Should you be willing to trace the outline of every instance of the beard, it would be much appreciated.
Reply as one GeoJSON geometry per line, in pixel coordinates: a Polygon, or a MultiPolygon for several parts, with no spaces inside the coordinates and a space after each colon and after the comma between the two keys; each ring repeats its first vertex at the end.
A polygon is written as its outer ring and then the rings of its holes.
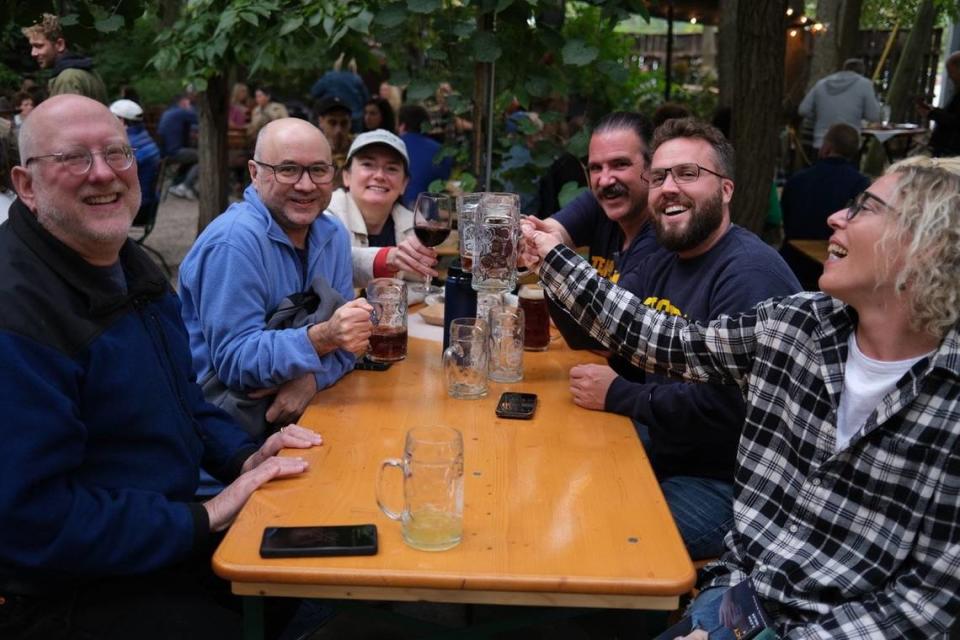
{"type": "Polygon", "coordinates": [[[38,191],[36,202],[36,217],[42,227],[66,244],[73,246],[72,242],[78,242],[85,245],[121,245],[126,241],[131,223],[139,208],[139,196],[135,207],[130,215],[123,219],[119,218],[98,224],[85,220],[78,215],[65,212],[44,194],[38,191]]]}
{"type": "Polygon", "coordinates": [[[671,251],[688,251],[703,242],[723,223],[722,191],[718,189],[715,194],[701,204],[691,202],[689,223],[684,227],[676,229],[667,229],[663,221],[666,214],[660,213],[654,214],[654,224],[657,241],[663,247],[671,251]]]}

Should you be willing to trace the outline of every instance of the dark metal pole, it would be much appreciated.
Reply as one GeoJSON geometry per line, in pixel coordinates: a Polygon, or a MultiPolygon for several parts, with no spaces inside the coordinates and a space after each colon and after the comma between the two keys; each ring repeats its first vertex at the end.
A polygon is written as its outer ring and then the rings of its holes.
{"type": "Polygon", "coordinates": [[[669,102],[671,93],[673,53],[674,15],[674,6],[672,1],[668,3],[667,12],[667,18],[668,22],[667,29],[666,57],[665,70],[665,77],[664,100],[669,102]]]}
{"type": "MultiPolygon", "coordinates": [[[[484,173],[484,191],[491,191],[492,169],[492,161],[494,130],[495,75],[495,63],[488,64],[487,90],[487,94],[486,98],[487,102],[486,153],[484,173]]],[[[496,13],[494,13],[491,26],[494,33],[496,32],[496,13]]]]}

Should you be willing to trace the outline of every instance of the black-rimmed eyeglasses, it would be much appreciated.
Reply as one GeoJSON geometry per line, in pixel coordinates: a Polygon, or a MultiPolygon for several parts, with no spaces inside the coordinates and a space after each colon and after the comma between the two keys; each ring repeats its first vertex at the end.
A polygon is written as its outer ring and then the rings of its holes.
{"type": "Polygon", "coordinates": [[[884,208],[891,209],[890,205],[882,199],[868,191],[865,191],[849,201],[846,212],[846,220],[850,221],[856,217],[859,213],[865,209],[867,204],[872,200],[884,208]]]}
{"type": "Polygon", "coordinates": [[[99,151],[93,151],[80,147],[61,152],[30,157],[24,162],[24,166],[28,166],[31,162],[43,160],[52,160],[61,164],[73,175],[84,175],[89,172],[93,164],[93,156],[98,155],[102,156],[107,165],[115,171],[123,171],[128,169],[133,165],[135,157],[134,153],[135,149],[125,145],[110,145],[99,151]]]}
{"type": "Polygon", "coordinates": [[[675,182],[679,184],[693,183],[699,179],[701,170],[724,179],[730,179],[729,177],[694,163],[682,163],[669,168],[657,169],[652,169],[646,173],[645,178],[648,183],[650,188],[655,189],[660,188],[664,183],[668,174],[672,175],[675,182]]]}
{"type": "Polygon", "coordinates": [[[306,166],[295,163],[283,163],[275,165],[253,159],[257,165],[271,169],[278,183],[285,184],[296,184],[301,178],[304,172],[307,172],[312,182],[317,185],[327,184],[333,181],[336,173],[336,165],[322,162],[306,166]]]}

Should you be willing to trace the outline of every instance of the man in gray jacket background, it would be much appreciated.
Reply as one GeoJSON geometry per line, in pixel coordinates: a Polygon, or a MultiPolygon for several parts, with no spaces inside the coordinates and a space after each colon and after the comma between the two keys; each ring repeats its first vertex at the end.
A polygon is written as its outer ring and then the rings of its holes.
{"type": "Polygon", "coordinates": [[[813,121],[814,125],[814,135],[813,146],[818,153],[825,134],[832,125],[842,123],[850,125],[860,132],[862,120],[879,121],[882,116],[881,104],[876,97],[872,82],[864,76],[865,68],[863,60],[852,57],[844,62],[843,69],[832,74],[818,81],[803,99],[798,109],[800,115],[813,121]]]}

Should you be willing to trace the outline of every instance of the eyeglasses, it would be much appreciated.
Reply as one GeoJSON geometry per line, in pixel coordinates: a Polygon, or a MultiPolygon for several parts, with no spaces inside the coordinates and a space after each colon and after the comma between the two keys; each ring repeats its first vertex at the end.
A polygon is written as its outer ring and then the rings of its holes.
{"type": "Polygon", "coordinates": [[[650,188],[655,189],[660,188],[664,183],[668,174],[672,175],[675,182],[679,184],[693,183],[699,179],[701,170],[721,178],[730,179],[729,177],[716,172],[712,170],[694,163],[682,163],[669,168],[659,169],[653,169],[647,172],[645,178],[649,184],[650,188]]]}
{"type": "Polygon", "coordinates": [[[856,217],[859,213],[865,209],[868,202],[872,200],[876,202],[883,207],[889,209],[893,209],[890,205],[880,198],[868,191],[865,191],[849,201],[847,207],[846,216],[846,220],[850,221],[856,217]]]}
{"type": "Polygon", "coordinates": [[[98,155],[102,156],[107,165],[115,171],[123,171],[129,169],[134,163],[134,149],[126,145],[109,145],[102,150],[96,152],[80,147],[63,152],[30,157],[24,162],[24,166],[28,166],[31,162],[51,159],[65,166],[72,175],[86,175],[93,166],[93,156],[98,155]]]}
{"type": "Polygon", "coordinates": [[[326,184],[332,182],[336,173],[336,165],[322,162],[306,166],[294,163],[286,163],[275,165],[262,162],[254,159],[253,162],[260,166],[266,167],[272,170],[278,183],[285,184],[295,184],[299,182],[304,172],[307,172],[312,182],[317,185],[326,184]]]}

